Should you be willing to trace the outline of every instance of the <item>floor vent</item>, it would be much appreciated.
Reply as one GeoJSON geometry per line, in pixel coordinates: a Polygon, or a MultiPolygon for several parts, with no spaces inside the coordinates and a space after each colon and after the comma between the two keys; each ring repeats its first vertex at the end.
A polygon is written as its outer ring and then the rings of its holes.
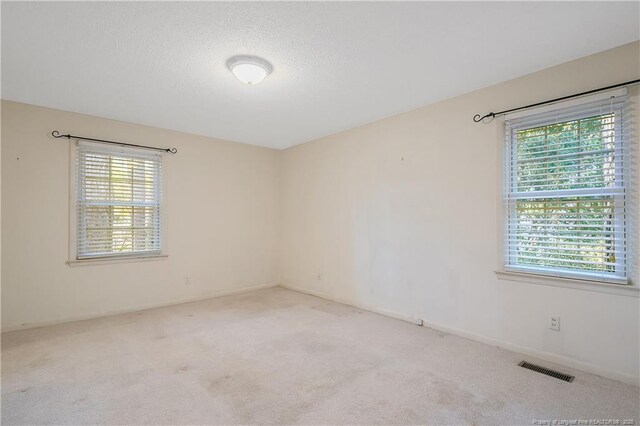
{"type": "Polygon", "coordinates": [[[518,365],[521,367],[540,373],[562,380],[568,382],[572,382],[575,377],[570,375],[566,374],[553,370],[534,364],[529,363],[522,360],[518,365]]]}

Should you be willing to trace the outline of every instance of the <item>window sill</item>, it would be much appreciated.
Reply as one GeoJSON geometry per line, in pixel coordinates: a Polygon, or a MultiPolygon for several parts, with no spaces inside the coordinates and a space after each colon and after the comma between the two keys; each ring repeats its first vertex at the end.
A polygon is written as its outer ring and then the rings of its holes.
{"type": "Polygon", "coordinates": [[[495,271],[498,278],[502,280],[523,282],[558,287],[569,288],[584,291],[590,291],[618,295],[623,296],[640,298],[640,287],[636,285],[613,284],[587,280],[539,275],[535,274],[518,272],[504,271],[495,271]]]}
{"type": "Polygon", "coordinates": [[[70,260],[66,262],[70,267],[113,264],[154,261],[160,261],[165,259],[169,256],[165,254],[157,254],[155,255],[137,255],[117,257],[108,257],[88,259],[78,260],[70,260]]]}

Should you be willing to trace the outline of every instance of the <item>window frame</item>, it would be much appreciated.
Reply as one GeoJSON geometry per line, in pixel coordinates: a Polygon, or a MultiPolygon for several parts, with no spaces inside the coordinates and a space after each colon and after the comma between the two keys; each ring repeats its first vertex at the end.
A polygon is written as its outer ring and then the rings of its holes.
{"type": "MultiPolygon", "coordinates": [[[[560,122],[569,121],[592,116],[589,112],[579,111],[580,107],[614,97],[622,97],[627,95],[626,87],[576,99],[570,100],[507,115],[502,122],[503,131],[500,135],[500,145],[502,177],[500,181],[501,190],[499,193],[501,209],[501,221],[499,243],[499,265],[496,271],[500,279],[505,279],[571,287],[576,283],[619,288],[638,288],[632,280],[634,262],[630,260],[634,254],[627,234],[634,228],[630,223],[629,206],[623,208],[625,213],[622,217],[616,216],[614,220],[614,232],[627,235],[626,242],[616,241],[616,254],[622,248],[626,255],[623,259],[616,255],[616,263],[626,261],[625,274],[624,278],[600,274],[583,270],[569,271],[559,268],[509,265],[509,226],[511,215],[516,210],[510,208],[510,194],[514,191],[517,182],[510,180],[512,167],[511,152],[515,146],[514,138],[518,130],[560,122]],[[507,127],[506,122],[541,115],[540,121],[536,123],[520,123],[507,127]],[[545,113],[570,113],[560,121],[555,120],[550,116],[544,119],[545,113]],[[570,109],[579,109],[572,113],[570,109]]],[[[623,182],[617,182],[611,194],[614,203],[621,200],[628,203],[628,193],[631,189],[630,174],[630,150],[634,135],[625,134],[622,146],[622,170],[623,182]],[[621,188],[623,192],[615,195],[615,188],[621,188]]],[[[624,125],[621,114],[632,115],[627,100],[627,107],[613,108],[617,119],[615,128],[616,142],[621,138],[619,124],[624,125]]],[[[586,189],[585,193],[594,193],[598,189],[586,189]]]]}
{"type": "MultiPolygon", "coordinates": [[[[159,218],[160,250],[156,251],[134,252],[122,254],[111,254],[87,257],[78,257],[78,239],[79,235],[78,222],[78,186],[79,182],[77,178],[78,168],[78,148],[80,144],[99,146],[104,149],[103,144],[82,141],[77,140],[69,144],[69,232],[68,259],[66,263],[70,266],[77,266],[97,264],[122,263],[161,260],[168,258],[165,234],[166,212],[166,188],[164,184],[165,176],[164,164],[160,165],[163,169],[160,174],[160,214],[159,218]]],[[[149,154],[146,150],[128,147],[111,147],[114,153],[130,154],[135,152],[149,154]]]]}

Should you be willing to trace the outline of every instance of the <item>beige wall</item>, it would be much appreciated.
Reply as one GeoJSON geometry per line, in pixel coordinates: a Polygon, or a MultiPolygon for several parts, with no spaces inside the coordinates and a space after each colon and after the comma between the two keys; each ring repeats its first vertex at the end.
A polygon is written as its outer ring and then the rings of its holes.
{"type": "MultiPolygon", "coordinates": [[[[500,119],[488,124],[473,124],[472,115],[523,105],[633,79],[640,78],[639,44],[635,43],[576,61],[285,150],[282,159],[282,212],[283,216],[282,277],[285,285],[323,296],[407,318],[421,318],[439,328],[631,382],[639,378],[639,299],[635,297],[497,279],[494,272],[499,264],[502,126],[500,119]],[[547,329],[548,315],[561,315],[561,332],[547,329]]],[[[633,89],[635,104],[638,100],[638,87],[633,89]]]]}
{"type": "Polygon", "coordinates": [[[2,329],[7,330],[190,300],[255,286],[278,284],[277,242],[279,237],[279,151],[16,103],[2,101],[2,329]],[[50,139],[47,134],[53,131],[167,147],[177,147],[178,155],[166,155],[163,159],[166,194],[165,224],[166,260],[157,261],[71,267],[67,265],[69,237],[69,168],[70,141],[50,139]],[[187,275],[192,283],[185,285],[187,275]]]}

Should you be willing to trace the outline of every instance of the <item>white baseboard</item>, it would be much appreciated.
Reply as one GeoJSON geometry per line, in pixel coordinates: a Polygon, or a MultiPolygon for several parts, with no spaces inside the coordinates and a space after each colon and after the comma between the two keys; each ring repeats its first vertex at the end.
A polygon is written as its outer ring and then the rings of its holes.
{"type": "Polygon", "coordinates": [[[354,307],[393,318],[413,323],[419,319],[388,310],[381,309],[376,307],[354,302],[344,299],[337,298],[324,293],[300,287],[293,286],[286,284],[280,284],[279,286],[286,289],[310,295],[354,307]]]}
{"type": "MultiPolygon", "coordinates": [[[[69,322],[85,320],[181,304],[243,293],[280,286],[280,287],[332,301],[412,323],[416,322],[418,318],[364,304],[354,302],[349,300],[337,298],[325,293],[285,284],[267,284],[236,289],[228,289],[205,294],[197,297],[137,306],[102,312],[98,314],[72,316],[54,320],[40,321],[11,326],[2,327],[2,332],[8,332],[36,328],[69,322]]],[[[576,360],[565,356],[518,345],[472,332],[436,323],[425,321],[424,326],[455,335],[515,352],[589,373],[598,375],[637,386],[640,381],[639,377],[605,368],[592,364],[576,360]]]]}
{"type": "MultiPolygon", "coordinates": [[[[515,344],[468,331],[436,323],[430,322],[425,320],[423,326],[437,330],[511,351],[585,372],[597,375],[637,386],[640,384],[640,377],[617,371],[608,369],[561,355],[515,344]]],[[[347,305],[408,322],[414,323],[419,319],[410,316],[347,300],[334,297],[325,293],[285,284],[279,284],[283,288],[318,297],[335,302],[347,305]]]]}
{"type": "Polygon", "coordinates": [[[529,356],[545,361],[554,363],[574,369],[604,377],[637,386],[640,386],[640,378],[626,373],[608,369],[589,363],[581,361],[565,356],[524,346],[493,338],[471,332],[431,322],[425,321],[425,326],[472,340],[502,348],[514,352],[529,356]]]}
{"type": "Polygon", "coordinates": [[[53,320],[38,321],[9,326],[2,326],[2,333],[28,329],[37,328],[64,323],[111,316],[157,308],[182,304],[220,297],[244,293],[264,289],[278,287],[280,284],[265,284],[260,285],[235,289],[226,289],[204,294],[196,297],[143,305],[134,306],[121,309],[110,310],[94,314],[71,316],[53,320]]]}

